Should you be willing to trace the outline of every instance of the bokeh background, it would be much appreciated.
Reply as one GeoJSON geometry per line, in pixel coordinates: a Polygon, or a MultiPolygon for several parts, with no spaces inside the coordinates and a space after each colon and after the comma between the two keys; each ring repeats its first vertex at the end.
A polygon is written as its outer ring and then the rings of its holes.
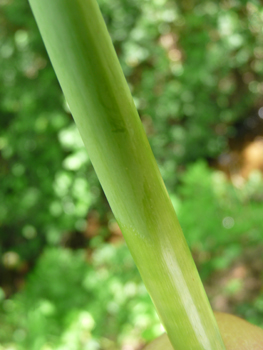
{"type": "MultiPolygon", "coordinates": [[[[263,7],[259,0],[185,1],[161,0],[99,0],[100,6],[150,142],[212,305],[214,309],[234,313],[263,327],[263,34],[263,7]]],[[[102,191],[49,61],[27,0],[0,0],[0,350],[139,350],[147,342],[162,332],[157,316],[102,191]]]]}

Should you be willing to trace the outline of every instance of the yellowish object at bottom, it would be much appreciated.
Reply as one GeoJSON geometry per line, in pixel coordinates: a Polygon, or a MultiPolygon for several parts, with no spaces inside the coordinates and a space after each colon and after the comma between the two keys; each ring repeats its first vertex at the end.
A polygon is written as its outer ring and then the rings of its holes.
{"type": "MultiPolygon", "coordinates": [[[[227,350],[263,350],[263,329],[253,325],[242,319],[232,315],[228,314],[215,312],[215,315],[220,331],[227,350]]],[[[145,350],[174,350],[166,334],[163,334],[158,338],[143,349],[145,350]]]]}

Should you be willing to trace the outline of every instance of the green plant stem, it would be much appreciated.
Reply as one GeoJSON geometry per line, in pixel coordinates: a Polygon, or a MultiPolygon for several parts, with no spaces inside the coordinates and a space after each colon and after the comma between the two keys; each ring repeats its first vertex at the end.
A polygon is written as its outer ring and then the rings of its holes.
{"type": "Polygon", "coordinates": [[[54,68],[96,172],[118,223],[164,326],[173,345],[176,350],[221,350],[225,348],[204,290],[172,205],[166,190],[130,93],[98,6],[95,0],[29,0],[54,68]]]}

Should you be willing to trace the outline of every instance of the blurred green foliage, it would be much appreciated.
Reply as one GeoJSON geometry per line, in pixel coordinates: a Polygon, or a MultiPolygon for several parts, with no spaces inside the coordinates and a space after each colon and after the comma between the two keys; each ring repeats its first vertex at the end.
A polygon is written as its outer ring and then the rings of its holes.
{"type": "Polygon", "coordinates": [[[0,319],[1,326],[0,337],[6,343],[15,342],[19,348],[36,350],[43,349],[69,349],[76,350],[87,349],[94,350],[102,348],[111,349],[116,349],[116,344],[143,338],[150,339],[159,334],[161,330],[158,319],[147,292],[139,276],[132,258],[124,245],[117,248],[107,244],[97,249],[92,258],[92,264],[88,264],[84,251],[73,252],[65,249],[48,249],[40,259],[34,273],[29,277],[26,288],[13,300],[6,300],[2,302],[1,311],[5,313],[0,319]]]}
{"type": "MultiPolygon", "coordinates": [[[[155,312],[125,245],[117,246],[103,242],[110,235],[107,223],[111,218],[111,214],[62,94],[26,0],[0,0],[0,272],[2,287],[0,291],[0,350],[13,349],[75,349],[130,349],[125,344],[136,347],[135,340],[148,340],[161,331],[155,312]],[[92,210],[98,211],[101,219],[100,236],[84,241],[82,249],[74,251],[62,247],[66,236],[72,232],[84,233],[87,225],[87,213],[92,210]],[[11,293],[6,286],[6,271],[21,273],[23,266],[35,266],[21,291],[8,299],[4,298],[11,293]],[[87,256],[85,247],[92,250],[91,256],[87,256]]],[[[99,3],[144,126],[189,244],[196,258],[200,273],[205,281],[214,271],[227,270],[236,259],[240,258],[247,248],[263,245],[262,229],[263,185],[261,174],[256,172],[239,188],[233,185],[223,173],[210,169],[206,163],[229,149],[229,141],[234,139],[241,124],[254,134],[253,126],[262,126],[257,113],[263,105],[263,31],[263,7],[258,0],[208,1],[198,2],[194,0],[176,2],[169,0],[100,0],[99,3]]],[[[262,292],[251,301],[237,304],[235,311],[262,326],[262,292]]],[[[229,293],[234,293],[239,287],[233,284],[229,288],[229,293]]]]}
{"type": "Polygon", "coordinates": [[[192,249],[200,252],[209,253],[207,261],[204,259],[202,268],[200,272],[202,277],[205,278],[214,270],[228,268],[229,266],[237,256],[242,255],[242,250],[251,245],[255,245],[262,244],[263,221],[261,215],[262,210],[263,188],[263,179],[260,172],[254,172],[242,188],[238,189],[231,184],[222,172],[211,171],[204,162],[198,162],[189,167],[184,176],[183,183],[180,187],[178,193],[181,198],[176,201],[177,213],[188,243],[192,249]]]}

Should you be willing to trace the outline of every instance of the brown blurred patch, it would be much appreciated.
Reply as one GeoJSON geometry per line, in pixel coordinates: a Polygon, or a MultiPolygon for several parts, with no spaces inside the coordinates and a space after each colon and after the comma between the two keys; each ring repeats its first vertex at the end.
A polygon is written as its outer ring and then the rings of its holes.
{"type": "Polygon", "coordinates": [[[227,175],[232,181],[234,185],[238,184],[247,179],[253,170],[258,170],[263,172],[263,137],[258,136],[252,141],[248,143],[244,144],[240,150],[234,150],[224,154],[220,155],[217,161],[216,167],[220,170],[227,174],[227,175]]]}
{"type": "Polygon", "coordinates": [[[242,255],[230,267],[213,273],[213,274],[205,284],[205,288],[211,302],[213,309],[223,312],[234,313],[236,305],[254,300],[260,293],[263,287],[263,280],[262,276],[263,266],[263,246],[260,247],[246,248],[242,255]]]}

